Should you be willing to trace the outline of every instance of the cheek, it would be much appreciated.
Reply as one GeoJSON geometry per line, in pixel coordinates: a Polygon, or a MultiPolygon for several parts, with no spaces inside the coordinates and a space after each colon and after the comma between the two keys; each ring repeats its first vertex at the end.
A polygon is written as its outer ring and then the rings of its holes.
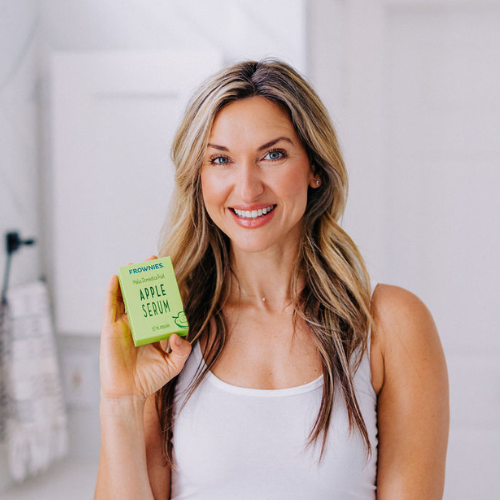
{"type": "Polygon", "coordinates": [[[295,178],[287,180],[282,186],[285,189],[288,196],[288,203],[292,205],[292,209],[288,212],[294,220],[301,219],[304,215],[307,205],[308,191],[309,187],[308,182],[308,177],[304,176],[303,172],[298,172],[295,178]]]}
{"type": "Polygon", "coordinates": [[[288,194],[289,198],[296,200],[297,204],[301,206],[305,204],[307,200],[308,188],[308,178],[301,172],[293,177],[288,177],[282,184],[282,189],[288,194]]]}
{"type": "Polygon", "coordinates": [[[225,196],[225,192],[224,183],[222,182],[215,176],[210,175],[202,171],[201,176],[201,182],[202,194],[204,202],[208,212],[211,213],[217,208],[217,206],[224,203],[225,196]]]}

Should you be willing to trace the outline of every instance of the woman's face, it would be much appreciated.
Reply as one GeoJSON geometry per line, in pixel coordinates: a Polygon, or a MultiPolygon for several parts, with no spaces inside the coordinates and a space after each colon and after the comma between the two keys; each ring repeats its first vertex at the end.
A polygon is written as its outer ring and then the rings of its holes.
{"type": "Polygon", "coordinates": [[[278,105],[261,97],[252,97],[233,102],[222,109],[214,121],[201,170],[202,193],[207,211],[214,223],[229,237],[234,248],[247,252],[258,252],[295,246],[299,240],[300,222],[306,209],[308,186],[315,187],[315,181],[305,149],[296,133],[288,116],[278,105]]]}

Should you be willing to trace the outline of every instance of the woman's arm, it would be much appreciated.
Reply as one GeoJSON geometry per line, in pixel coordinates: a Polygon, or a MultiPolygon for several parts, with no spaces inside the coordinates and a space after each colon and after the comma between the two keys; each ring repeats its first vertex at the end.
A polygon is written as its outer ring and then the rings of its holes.
{"type": "Polygon", "coordinates": [[[100,500],[155,500],[166,499],[169,495],[169,479],[161,479],[158,470],[159,454],[161,439],[157,418],[151,406],[154,395],[163,385],[180,372],[191,351],[190,343],[174,334],[170,338],[171,353],[167,354],[164,349],[167,345],[151,344],[138,347],[134,346],[117,279],[114,275],[109,282],[106,298],[104,319],[101,337],[100,362],[101,380],[101,450],[95,499],[100,500]]]}
{"type": "Polygon", "coordinates": [[[149,481],[146,454],[145,436],[143,419],[144,409],[144,400],[136,400],[130,399],[101,401],[100,409],[101,425],[101,447],[98,476],[95,496],[95,500],[114,499],[133,499],[155,500],[149,481]]]}
{"type": "Polygon", "coordinates": [[[380,284],[374,293],[372,306],[374,318],[372,356],[372,369],[375,374],[381,374],[378,395],[379,454],[378,459],[378,500],[437,500],[442,498],[444,487],[445,468],[449,423],[449,399],[447,369],[443,351],[435,324],[427,308],[416,296],[401,288],[380,284]]]}
{"type": "Polygon", "coordinates": [[[155,500],[168,500],[170,497],[170,470],[164,460],[164,439],[161,432],[158,414],[155,402],[155,395],[151,395],[146,401],[144,416],[145,433],[146,455],[147,467],[149,480],[155,500]]]}

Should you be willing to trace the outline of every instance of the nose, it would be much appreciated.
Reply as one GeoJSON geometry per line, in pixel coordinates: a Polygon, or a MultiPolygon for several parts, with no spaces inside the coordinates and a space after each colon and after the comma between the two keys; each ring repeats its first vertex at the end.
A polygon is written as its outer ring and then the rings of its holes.
{"type": "Polygon", "coordinates": [[[240,168],[238,169],[237,184],[236,189],[238,190],[241,200],[246,203],[250,203],[256,200],[264,191],[264,184],[261,170],[257,164],[252,160],[246,160],[240,164],[240,168]]]}

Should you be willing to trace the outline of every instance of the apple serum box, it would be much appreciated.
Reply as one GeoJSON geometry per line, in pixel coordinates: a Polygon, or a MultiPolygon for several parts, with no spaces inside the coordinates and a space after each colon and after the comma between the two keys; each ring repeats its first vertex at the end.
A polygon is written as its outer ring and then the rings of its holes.
{"type": "Polygon", "coordinates": [[[168,338],[173,332],[184,337],[188,332],[188,325],[173,267],[170,256],[131,265],[120,267],[118,275],[123,298],[131,329],[134,343],[137,346],[162,340],[168,338]]]}

